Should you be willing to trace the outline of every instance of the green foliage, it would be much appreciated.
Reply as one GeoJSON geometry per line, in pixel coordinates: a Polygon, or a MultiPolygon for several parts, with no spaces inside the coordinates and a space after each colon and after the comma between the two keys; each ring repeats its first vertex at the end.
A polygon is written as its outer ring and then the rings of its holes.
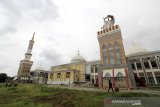
{"type": "Polygon", "coordinates": [[[41,92],[50,92],[48,93],[56,91],[56,88],[52,88],[44,86],[43,85],[40,89],[41,92]]]}
{"type": "Polygon", "coordinates": [[[15,87],[19,85],[16,83],[4,83],[5,88],[6,87],[10,87],[12,86],[15,87]]]}
{"type": "Polygon", "coordinates": [[[16,84],[13,84],[13,86],[18,86],[18,83],[14,83],[16,84]]]}
{"type": "MultiPolygon", "coordinates": [[[[0,91],[0,107],[2,106],[3,107],[103,107],[104,103],[104,99],[107,97],[145,97],[152,96],[148,94],[135,92],[120,92],[116,93],[98,92],[84,91],[72,90],[63,88],[53,87],[48,87],[47,85],[27,84],[19,84],[16,86],[11,86],[9,87],[1,86],[0,91]]],[[[153,96],[155,96],[156,95],[151,95],[153,96]]]]}
{"type": "Polygon", "coordinates": [[[15,87],[10,87],[9,86],[8,91],[13,93],[17,92],[17,88],[15,87]]]}
{"type": "Polygon", "coordinates": [[[16,102],[6,105],[8,106],[3,106],[6,107],[49,107],[49,104],[38,104],[30,103],[26,101],[18,101],[20,102],[16,102]]]}
{"type": "Polygon", "coordinates": [[[135,92],[126,92],[128,93],[124,92],[120,92],[122,93],[117,93],[112,96],[119,97],[149,97],[150,95],[146,93],[138,92],[139,93],[135,92]]]}
{"type": "Polygon", "coordinates": [[[0,83],[4,83],[7,78],[7,74],[5,73],[0,73],[0,83]]]}
{"type": "Polygon", "coordinates": [[[119,92],[119,88],[117,87],[115,87],[115,92],[119,92]]]}

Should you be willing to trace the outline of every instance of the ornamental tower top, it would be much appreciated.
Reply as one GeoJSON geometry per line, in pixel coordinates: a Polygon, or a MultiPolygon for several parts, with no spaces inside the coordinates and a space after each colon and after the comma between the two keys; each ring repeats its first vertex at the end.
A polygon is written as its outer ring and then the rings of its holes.
{"type": "Polygon", "coordinates": [[[104,22],[104,24],[101,28],[101,30],[97,32],[98,38],[107,34],[107,35],[112,33],[115,32],[119,32],[120,30],[119,26],[114,24],[115,23],[115,19],[114,16],[110,15],[107,15],[107,16],[103,18],[104,22]]]}
{"type": "Polygon", "coordinates": [[[108,15],[102,19],[104,19],[104,24],[102,28],[103,29],[105,29],[113,27],[115,22],[114,16],[110,15],[108,15]]]}

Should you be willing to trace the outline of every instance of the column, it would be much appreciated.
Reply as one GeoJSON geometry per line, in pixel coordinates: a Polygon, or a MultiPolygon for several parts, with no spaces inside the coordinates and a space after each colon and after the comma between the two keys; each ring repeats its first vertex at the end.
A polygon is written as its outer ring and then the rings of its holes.
{"type": "Polygon", "coordinates": [[[151,70],[154,80],[155,84],[157,84],[157,81],[152,67],[150,60],[148,62],[150,66],[151,70]]]}
{"type": "Polygon", "coordinates": [[[149,83],[148,77],[145,70],[144,64],[142,59],[140,59],[140,61],[142,68],[144,72],[145,79],[147,86],[149,83]]]}
{"type": "Polygon", "coordinates": [[[140,77],[138,71],[137,66],[135,61],[134,63],[135,67],[137,75],[139,76],[137,77],[140,77]]]}
{"type": "Polygon", "coordinates": [[[156,64],[157,62],[158,69],[160,69],[159,58],[158,60],[157,56],[155,56],[156,64]]]}
{"type": "Polygon", "coordinates": [[[112,69],[113,81],[112,79],[113,83],[113,88],[115,88],[115,78],[114,73],[114,69],[112,69]]]}
{"type": "Polygon", "coordinates": [[[101,78],[101,86],[103,90],[103,65],[100,65],[101,78]]]}
{"type": "Polygon", "coordinates": [[[125,76],[126,74],[125,78],[126,76],[126,81],[128,90],[130,90],[130,88],[128,76],[128,71],[125,67],[125,76]]]}

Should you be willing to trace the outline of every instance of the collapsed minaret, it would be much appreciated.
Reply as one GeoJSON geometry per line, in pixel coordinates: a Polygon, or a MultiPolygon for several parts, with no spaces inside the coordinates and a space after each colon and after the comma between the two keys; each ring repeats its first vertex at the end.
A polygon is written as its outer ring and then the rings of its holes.
{"type": "Polygon", "coordinates": [[[33,62],[34,61],[30,61],[32,55],[32,51],[34,42],[34,37],[35,33],[33,33],[33,37],[32,38],[29,42],[28,48],[26,53],[25,54],[25,58],[24,59],[20,61],[20,63],[17,76],[20,81],[25,81],[29,80],[29,73],[31,69],[33,62]]]}

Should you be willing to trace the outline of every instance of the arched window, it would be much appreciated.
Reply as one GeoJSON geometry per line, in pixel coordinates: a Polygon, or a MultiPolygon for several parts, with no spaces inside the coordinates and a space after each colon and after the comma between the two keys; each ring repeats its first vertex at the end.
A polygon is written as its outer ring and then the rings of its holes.
{"type": "Polygon", "coordinates": [[[120,50],[119,46],[117,42],[115,42],[114,47],[116,55],[117,63],[118,64],[122,64],[121,58],[120,55],[120,50]]]}
{"type": "Polygon", "coordinates": [[[117,79],[118,81],[122,81],[123,79],[123,74],[120,72],[118,72],[117,75],[117,79]]]}
{"type": "Polygon", "coordinates": [[[111,75],[108,73],[106,73],[105,76],[109,81],[111,79],[111,75]]]}
{"type": "Polygon", "coordinates": [[[107,53],[107,49],[106,45],[103,45],[102,47],[103,57],[104,65],[108,65],[108,60],[107,53]]]}
{"type": "Polygon", "coordinates": [[[110,65],[115,64],[114,57],[113,48],[111,44],[109,44],[108,47],[110,59],[110,64],[112,64],[110,65]]]}
{"type": "Polygon", "coordinates": [[[111,77],[111,76],[108,72],[107,74],[106,72],[105,77],[111,77]]]}

